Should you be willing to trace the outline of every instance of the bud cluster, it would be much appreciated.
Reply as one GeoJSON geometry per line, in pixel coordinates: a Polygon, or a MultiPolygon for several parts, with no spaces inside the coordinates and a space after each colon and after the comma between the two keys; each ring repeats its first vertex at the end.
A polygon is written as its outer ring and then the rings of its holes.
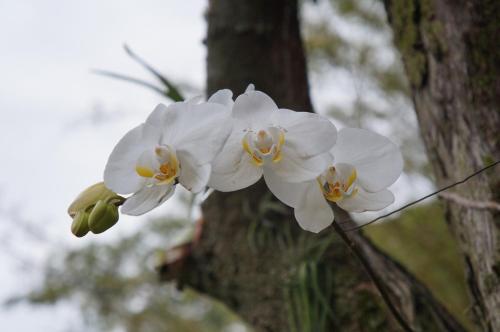
{"type": "Polygon", "coordinates": [[[123,203],[124,198],[111,191],[102,182],[93,185],[82,192],[69,207],[68,212],[73,219],[71,230],[74,235],[78,237],[83,237],[90,231],[95,234],[102,233],[116,224],[119,218],[118,207],[123,203]]]}

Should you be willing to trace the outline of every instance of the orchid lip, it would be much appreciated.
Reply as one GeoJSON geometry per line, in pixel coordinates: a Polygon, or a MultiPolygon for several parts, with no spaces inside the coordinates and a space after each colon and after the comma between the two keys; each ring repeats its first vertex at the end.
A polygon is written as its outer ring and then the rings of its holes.
{"type": "Polygon", "coordinates": [[[334,166],[330,166],[322,175],[320,175],[317,179],[319,185],[323,193],[324,197],[328,200],[333,202],[337,202],[345,198],[350,197],[354,197],[358,193],[358,189],[355,183],[357,177],[357,173],[355,168],[351,166],[352,168],[348,176],[346,178],[345,174],[340,174],[334,166]]]}
{"type": "Polygon", "coordinates": [[[159,145],[154,150],[154,154],[151,154],[149,150],[141,155],[135,168],[137,174],[142,177],[150,179],[150,185],[162,185],[175,183],[176,179],[179,175],[180,171],[180,165],[175,150],[171,147],[167,145],[159,145]]]}
{"type": "Polygon", "coordinates": [[[272,126],[265,129],[262,129],[256,132],[250,129],[246,130],[246,133],[242,140],[243,149],[251,158],[252,163],[258,166],[262,166],[266,163],[270,162],[277,163],[282,159],[281,150],[285,142],[285,130],[276,126],[272,126]]]}

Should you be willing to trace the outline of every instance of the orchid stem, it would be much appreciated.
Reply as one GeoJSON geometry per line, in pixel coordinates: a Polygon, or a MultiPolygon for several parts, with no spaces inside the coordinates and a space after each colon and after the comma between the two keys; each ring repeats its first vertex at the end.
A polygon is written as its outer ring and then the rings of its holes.
{"type": "Polygon", "coordinates": [[[359,260],[369,275],[372,280],[379,291],[384,301],[395,318],[400,325],[403,330],[407,332],[413,332],[413,331],[397,309],[392,303],[385,286],[375,272],[371,267],[368,261],[361,252],[354,242],[349,238],[345,232],[338,223],[334,220],[333,225],[335,230],[340,236],[344,243],[349,247],[352,252],[359,260]]]}

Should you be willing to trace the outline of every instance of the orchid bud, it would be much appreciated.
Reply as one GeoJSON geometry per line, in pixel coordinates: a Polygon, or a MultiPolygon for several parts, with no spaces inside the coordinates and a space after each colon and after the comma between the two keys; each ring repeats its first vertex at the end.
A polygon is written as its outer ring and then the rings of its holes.
{"type": "Polygon", "coordinates": [[[83,211],[96,204],[100,200],[108,200],[115,197],[120,198],[117,194],[110,190],[105,186],[103,182],[100,182],[89,187],[79,194],[75,200],[72,203],[68,209],[68,212],[71,217],[74,217],[78,211],[83,211]]]}
{"type": "Polygon", "coordinates": [[[99,200],[94,207],[91,212],[89,216],[88,221],[90,231],[96,234],[102,233],[114,225],[115,225],[119,218],[119,215],[117,206],[111,203],[107,203],[107,202],[103,200],[99,200]]]}
{"type": "Polygon", "coordinates": [[[80,212],[77,212],[73,219],[73,222],[71,226],[71,230],[74,235],[78,237],[82,237],[86,235],[89,231],[89,227],[88,220],[89,215],[87,212],[83,211],[78,211],[80,212]]]}

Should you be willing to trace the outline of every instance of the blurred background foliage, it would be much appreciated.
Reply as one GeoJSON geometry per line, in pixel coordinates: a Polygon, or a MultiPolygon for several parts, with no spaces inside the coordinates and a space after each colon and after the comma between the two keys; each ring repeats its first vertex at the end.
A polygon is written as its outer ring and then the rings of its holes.
{"type": "MultiPolygon", "coordinates": [[[[193,220],[165,217],[147,221],[138,232],[118,239],[111,243],[93,242],[86,247],[64,251],[57,250],[45,266],[43,280],[37,288],[12,297],[5,305],[10,306],[25,301],[33,305],[49,305],[64,301],[79,307],[85,327],[74,326],[71,330],[122,331],[250,331],[242,322],[224,306],[187,289],[181,292],[172,285],[160,283],[155,268],[157,261],[167,249],[189,238],[185,233],[193,228],[193,220]]],[[[339,103],[333,98],[328,99],[328,108],[319,112],[332,116],[340,125],[368,128],[386,134],[403,147],[407,172],[426,178],[428,174],[425,152],[419,139],[418,130],[409,94],[408,86],[398,54],[392,45],[391,31],[387,25],[382,3],[376,0],[321,0],[313,2],[303,1],[303,24],[312,86],[321,86],[325,80],[339,80],[336,84],[350,84],[355,97],[350,103],[339,103]]],[[[450,235],[444,220],[441,206],[436,202],[407,210],[393,220],[367,227],[364,232],[381,248],[400,262],[426,284],[451,312],[472,330],[466,314],[469,302],[465,289],[464,267],[456,244],[450,235]]],[[[171,87],[165,86],[165,96],[171,87]]]]}
{"type": "MultiPolygon", "coordinates": [[[[166,249],[182,241],[187,225],[193,224],[188,220],[167,218],[159,218],[147,221],[137,233],[122,238],[112,243],[94,243],[83,248],[57,253],[47,263],[43,280],[39,287],[28,292],[10,299],[7,305],[13,305],[23,300],[35,305],[49,305],[68,299],[79,306],[86,328],[81,330],[112,331],[251,331],[230,310],[223,305],[187,289],[179,291],[171,284],[160,283],[155,268],[166,249]]],[[[464,267],[457,245],[450,234],[444,221],[443,209],[439,203],[435,202],[407,210],[398,217],[366,228],[365,233],[375,244],[402,264],[420,280],[425,283],[442,303],[467,326],[472,330],[472,326],[466,315],[469,304],[465,284],[464,267]]],[[[311,264],[317,259],[312,257],[311,264]]]]}
{"type": "MultiPolygon", "coordinates": [[[[374,130],[388,136],[401,146],[405,161],[405,171],[411,174],[428,176],[430,174],[424,148],[419,136],[417,123],[412,103],[408,84],[400,57],[392,42],[392,32],[387,22],[382,0],[320,0],[313,6],[308,6],[308,2],[304,3],[305,15],[303,25],[305,43],[313,87],[318,86],[338,87],[352,92],[353,97],[346,103],[344,98],[327,98],[327,108],[316,111],[332,116],[341,126],[359,127],[374,130]]],[[[327,95],[332,91],[321,91],[327,95]]]]}
{"type": "Polygon", "coordinates": [[[64,300],[79,306],[85,327],[79,328],[76,323],[73,331],[127,331],[131,332],[148,331],[244,331],[244,327],[233,314],[222,305],[188,290],[180,291],[172,284],[161,283],[155,268],[164,255],[165,250],[190,235],[185,233],[186,225],[193,224],[187,219],[159,218],[150,220],[134,234],[123,237],[112,243],[92,243],[85,247],[57,253],[47,262],[40,287],[18,296],[13,297],[5,304],[12,305],[24,300],[34,305],[51,305],[64,300]]]}

